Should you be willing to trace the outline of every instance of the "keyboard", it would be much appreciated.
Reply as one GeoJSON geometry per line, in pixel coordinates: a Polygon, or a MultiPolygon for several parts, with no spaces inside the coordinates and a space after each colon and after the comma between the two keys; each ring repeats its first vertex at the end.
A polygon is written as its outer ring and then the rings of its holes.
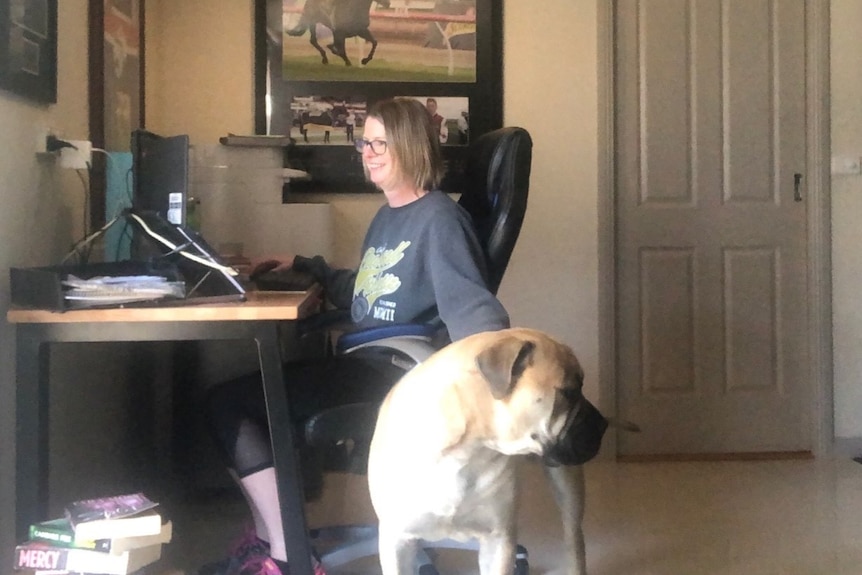
{"type": "Polygon", "coordinates": [[[292,268],[288,268],[282,270],[272,271],[261,274],[255,278],[254,282],[258,290],[265,291],[306,291],[316,283],[316,279],[311,273],[307,272],[298,271],[292,268]]]}

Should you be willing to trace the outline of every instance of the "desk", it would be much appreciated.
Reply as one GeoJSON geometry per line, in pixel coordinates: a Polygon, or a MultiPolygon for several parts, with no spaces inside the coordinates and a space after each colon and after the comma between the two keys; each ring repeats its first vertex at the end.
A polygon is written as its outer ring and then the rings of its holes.
{"type": "Polygon", "coordinates": [[[7,312],[7,321],[16,324],[16,532],[19,539],[26,538],[29,524],[46,519],[48,486],[48,463],[49,349],[51,343],[70,342],[226,340],[251,339],[257,344],[271,434],[281,440],[272,442],[286,544],[293,573],[311,575],[310,550],[304,513],[298,512],[304,505],[300,475],[293,448],[293,430],[289,420],[288,401],[284,386],[278,331],[278,322],[298,319],[314,312],[319,298],[319,289],[315,288],[303,293],[251,292],[247,302],[181,306],[76,310],[60,313],[48,311],[13,308],[7,312]]]}

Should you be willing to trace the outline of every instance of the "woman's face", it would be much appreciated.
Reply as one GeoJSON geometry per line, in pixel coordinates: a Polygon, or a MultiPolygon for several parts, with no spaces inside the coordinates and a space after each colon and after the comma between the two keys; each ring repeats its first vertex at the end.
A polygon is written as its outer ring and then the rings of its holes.
{"type": "MultiPolygon", "coordinates": [[[[370,181],[385,191],[394,186],[397,181],[397,167],[388,145],[386,150],[379,155],[375,153],[370,145],[366,145],[362,152],[363,163],[368,172],[370,181]]],[[[383,123],[372,117],[368,117],[364,126],[364,139],[368,141],[386,141],[386,132],[383,123]]]]}

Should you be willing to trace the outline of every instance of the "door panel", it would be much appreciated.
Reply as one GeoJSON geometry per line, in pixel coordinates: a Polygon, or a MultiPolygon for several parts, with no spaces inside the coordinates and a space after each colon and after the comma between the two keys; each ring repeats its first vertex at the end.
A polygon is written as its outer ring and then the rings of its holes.
{"type": "Polygon", "coordinates": [[[639,423],[643,433],[619,435],[619,454],[684,454],[807,450],[811,448],[809,417],[812,392],[807,376],[806,204],[794,200],[794,174],[805,172],[805,12],[803,0],[619,0],[615,10],[615,155],[616,175],[617,396],[620,417],[639,423]]]}

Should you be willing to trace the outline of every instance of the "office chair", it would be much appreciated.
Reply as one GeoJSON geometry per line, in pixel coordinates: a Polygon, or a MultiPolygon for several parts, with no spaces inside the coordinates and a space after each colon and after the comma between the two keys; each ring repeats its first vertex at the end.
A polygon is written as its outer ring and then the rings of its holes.
{"type": "MultiPolygon", "coordinates": [[[[488,264],[489,287],[496,295],[518,237],[526,210],[531,167],[532,141],[527,131],[517,127],[505,127],[482,135],[469,145],[463,171],[455,178],[452,190],[461,192],[459,202],[471,215],[488,264]]],[[[371,401],[327,409],[313,416],[305,423],[304,438],[307,448],[325,450],[337,445],[349,447],[349,452],[337,470],[364,474],[368,451],[375,426],[379,402],[371,401]]],[[[438,317],[433,316],[420,323],[378,327],[342,334],[337,341],[335,353],[355,353],[372,348],[384,348],[410,366],[420,363],[448,341],[438,317]]],[[[378,555],[377,525],[327,526],[311,530],[311,536],[316,548],[325,549],[320,558],[325,568],[336,568],[359,558],[378,555]]],[[[434,549],[477,549],[475,544],[446,540],[439,542],[427,542],[420,546],[425,552],[419,554],[419,571],[421,575],[437,574],[427,550],[434,549]]],[[[519,546],[514,571],[519,575],[525,575],[527,570],[526,550],[519,546]]]]}

